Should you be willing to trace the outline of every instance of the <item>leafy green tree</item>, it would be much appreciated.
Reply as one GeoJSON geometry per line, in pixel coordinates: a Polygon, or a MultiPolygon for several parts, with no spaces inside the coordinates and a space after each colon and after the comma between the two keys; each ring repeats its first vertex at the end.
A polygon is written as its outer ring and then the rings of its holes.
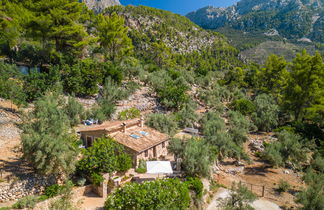
{"type": "Polygon", "coordinates": [[[175,114],[179,125],[179,127],[183,128],[188,127],[192,128],[194,127],[194,123],[197,122],[198,116],[196,113],[196,110],[197,106],[194,101],[189,101],[189,102],[184,104],[181,110],[175,114]]]}
{"type": "Polygon", "coordinates": [[[221,203],[220,205],[221,209],[226,210],[251,210],[254,208],[252,207],[251,207],[249,203],[253,202],[256,198],[256,197],[252,192],[248,190],[248,188],[241,183],[237,183],[239,184],[233,184],[230,195],[229,197],[224,199],[221,203]]]}
{"type": "Polygon", "coordinates": [[[67,115],[70,122],[70,126],[75,126],[79,124],[80,124],[81,121],[85,114],[85,111],[83,107],[73,96],[69,96],[66,103],[64,107],[64,110],[66,114],[67,115]]]}
{"type": "Polygon", "coordinates": [[[90,17],[85,5],[73,0],[41,0],[36,3],[26,3],[28,8],[36,14],[34,18],[30,22],[29,28],[30,32],[29,36],[35,39],[39,39],[41,41],[44,48],[53,46],[56,52],[52,52],[52,57],[60,57],[60,54],[71,56],[73,60],[72,56],[82,57],[83,50],[89,43],[91,39],[84,24],[87,19],[88,21],[90,17]]]}
{"type": "Polygon", "coordinates": [[[34,111],[27,115],[22,128],[23,128],[22,143],[24,156],[31,164],[37,172],[48,175],[55,175],[59,178],[63,178],[69,175],[75,170],[76,158],[75,158],[78,154],[78,142],[77,137],[68,132],[69,126],[69,121],[63,109],[63,99],[55,92],[53,93],[48,93],[36,101],[34,111]]]}
{"type": "Polygon", "coordinates": [[[140,117],[141,113],[140,110],[139,110],[135,108],[131,108],[126,110],[125,110],[119,113],[118,115],[118,119],[121,120],[125,120],[134,119],[140,117]]]}
{"type": "Polygon", "coordinates": [[[255,111],[252,115],[251,117],[253,122],[257,127],[260,131],[269,131],[273,128],[277,126],[278,122],[279,107],[278,106],[275,101],[270,95],[262,94],[256,97],[254,101],[255,106],[256,110],[255,111]]]}
{"type": "Polygon", "coordinates": [[[106,210],[111,209],[137,209],[141,210],[148,209],[175,209],[184,210],[189,208],[190,202],[190,198],[189,191],[186,184],[181,182],[177,179],[163,179],[149,182],[145,182],[141,184],[133,182],[125,185],[125,186],[118,189],[107,198],[104,209],[106,210]]]}
{"type": "Polygon", "coordinates": [[[245,72],[242,68],[238,67],[234,68],[231,68],[226,74],[224,80],[225,80],[225,84],[229,86],[230,87],[245,87],[247,85],[245,81],[245,72]]]}
{"type": "Polygon", "coordinates": [[[153,114],[149,115],[146,121],[146,124],[150,127],[154,128],[161,132],[166,133],[172,136],[173,135],[176,133],[177,127],[177,123],[169,116],[164,114],[160,114],[156,113],[158,114],[153,114]]]}
{"type": "Polygon", "coordinates": [[[251,114],[255,111],[255,107],[254,103],[250,100],[243,98],[234,101],[231,106],[232,106],[235,111],[239,111],[242,114],[246,116],[251,114]]]}
{"type": "Polygon", "coordinates": [[[280,102],[283,96],[283,92],[286,88],[288,85],[289,76],[290,76],[288,71],[287,68],[288,65],[284,57],[280,57],[276,55],[270,55],[266,61],[265,66],[265,67],[260,69],[257,76],[259,81],[258,82],[259,86],[261,92],[273,95],[276,99],[278,99],[280,102]]]}
{"type": "Polygon", "coordinates": [[[97,21],[95,26],[97,30],[97,33],[99,38],[100,48],[105,56],[105,60],[107,61],[109,60],[115,62],[122,61],[123,57],[129,55],[132,51],[133,46],[132,41],[128,36],[128,29],[125,25],[124,18],[117,15],[117,13],[113,13],[109,16],[105,16],[101,14],[97,16],[97,21]]]}
{"type": "Polygon", "coordinates": [[[229,117],[229,128],[228,132],[231,136],[233,140],[236,144],[241,145],[248,140],[248,136],[247,135],[249,131],[251,126],[250,123],[240,112],[231,111],[228,113],[229,117]]]}
{"type": "Polygon", "coordinates": [[[132,167],[132,160],[130,156],[125,153],[125,148],[120,144],[111,138],[100,138],[95,140],[92,146],[82,151],[84,157],[79,161],[78,166],[79,169],[84,171],[89,174],[96,173],[112,173],[118,171],[126,171],[132,167]]]}
{"type": "Polygon", "coordinates": [[[172,139],[168,148],[176,157],[182,159],[182,165],[183,169],[188,176],[199,176],[208,177],[210,174],[210,167],[213,163],[214,157],[210,147],[206,144],[204,140],[200,139],[193,138],[185,141],[178,139],[172,139]]]}
{"type": "Polygon", "coordinates": [[[209,112],[204,116],[202,120],[203,130],[203,135],[204,133],[206,143],[210,145],[215,151],[214,153],[218,155],[218,159],[222,160],[222,159],[227,157],[231,157],[239,159],[243,157],[243,158],[247,158],[244,152],[243,151],[242,146],[233,141],[233,137],[225,130],[228,128],[226,128],[224,120],[220,117],[218,113],[213,112],[209,112]]]}
{"type": "Polygon", "coordinates": [[[322,173],[317,174],[314,172],[310,170],[308,170],[306,175],[304,178],[308,186],[307,189],[305,189],[297,195],[297,202],[301,204],[303,206],[298,209],[303,210],[319,210],[324,208],[324,192],[323,188],[324,182],[324,177],[322,173]]]}
{"type": "Polygon", "coordinates": [[[306,159],[306,151],[301,142],[302,142],[302,138],[300,136],[290,132],[285,131],[281,131],[283,132],[278,133],[278,141],[272,143],[268,145],[266,145],[265,149],[262,155],[265,160],[269,161],[270,164],[277,167],[280,166],[289,166],[297,168],[299,168],[301,165],[306,159]]]}
{"type": "Polygon", "coordinates": [[[305,49],[300,55],[298,53],[291,66],[291,78],[288,83],[289,84],[284,98],[286,105],[288,111],[292,109],[296,121],[297,120],[302,120],[307,113],[307,109],[314,113],[315,112],[320,111],[324,103],[323,99],[324,81],[324,67],[323,60],[321,56],[318,52],[313,56],[309,55],[305,49]]]}

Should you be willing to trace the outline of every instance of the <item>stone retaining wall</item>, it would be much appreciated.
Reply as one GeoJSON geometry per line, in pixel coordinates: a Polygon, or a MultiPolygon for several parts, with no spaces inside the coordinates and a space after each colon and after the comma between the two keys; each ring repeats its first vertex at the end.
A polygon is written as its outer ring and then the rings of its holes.
{"type": "Polygon", "coordinates": [[[43,193],[46,187],[55,184],[55,178],[51,177],[52,178],[35,176],[36,177],[30,177],[25,180],[17,181],[13,183],[7,184],[9,183],[4,183],[0,184],[0,203],[19,199],[24,197],[30,195],[40,194],[43,193]]]}

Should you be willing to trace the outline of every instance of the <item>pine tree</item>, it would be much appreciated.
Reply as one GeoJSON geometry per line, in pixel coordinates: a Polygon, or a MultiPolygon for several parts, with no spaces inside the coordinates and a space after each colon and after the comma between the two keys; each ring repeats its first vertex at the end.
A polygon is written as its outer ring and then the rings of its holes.
{"type": "Polygon", "coordinates": [[[324,101],[323,97],[324,93],[324,68],[323,59],[319,53],[317,52],[315,56],[310,55],[304,50],[301,54],[297,54],[296,58],[293,61],[291,68],[291,78],[285,95],[285,99],[286,105],[288,110],[292,110],[296,120],[302,120],[305,116],[307,114],[307,110],[317,113],[317,108],[321,109],[323,107],[324,101]]]}
{"type": "Polygon", "coordinates": [[[119,16],[115,13],[113,13],[109,16],[105,16],[101,14],[97,18],[97,22],[95,26],[97,30],[97,33],[99,38],[100,48],[103,52],[105,56],[105,60],[107,61],[109,60],[113,62],[118,62],[122,60],[124,55],[125,57],[131,53],[133,47],[131,39],[128,36],[128,29],[125,25],[124,18],[119,16]]]}

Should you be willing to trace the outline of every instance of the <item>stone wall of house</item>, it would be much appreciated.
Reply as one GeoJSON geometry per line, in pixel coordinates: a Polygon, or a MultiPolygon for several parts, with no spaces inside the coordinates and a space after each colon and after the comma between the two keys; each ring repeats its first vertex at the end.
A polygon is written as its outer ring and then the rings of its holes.
{"type": "Polygon", "coordinates": [[[52,177],[48,177],[32,176],[34,177],[29,177],[23,180],[16,181],[12,183],[0,183],[0,202],[5,202],[19,199],[24,197],[30,195],[40,194],[43,193],[46,187],[55,184],[55,179],[52,177]]]}

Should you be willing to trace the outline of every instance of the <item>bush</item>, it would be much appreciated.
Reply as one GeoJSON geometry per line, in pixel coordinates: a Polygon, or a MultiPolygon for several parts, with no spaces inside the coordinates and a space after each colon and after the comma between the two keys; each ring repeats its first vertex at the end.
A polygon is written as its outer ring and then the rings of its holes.
{"type": "Polygon", "coordinates": [[[78,178],[76,181],[76,185],[79,186],[84,186],[86,182],[86,179],[82,177],[78,178]]]}
{"type": "Polygon", "coordinates": [[[279,193],[286,192],[291,188],[290,184],[286,181],[281,179],[278,186],[277,190],[279,193]]]}
{"type": "Polygon", "coordinates": [[[93,173],[111,173],[117,171],[127,171],[132,165],[132,160],[130,156],[126,153],[124,147],[111,138],[99,138],[94,142],[92,146],[84,150],[83,151],[83,158],[79,161],[78,165],[79,169],[90,175],[93,173]]]}
{"type": "Polygon", "coordinates": [[[188,209],[190,202],[190,198],[189,191],[186,184],[182,183],[177,179],[165,179],[163,180],[158,180],[149,182],[145,182],[141,184],[137,183],[128,183],[123,187],[118,189],[106,199],[104,210],[116,209],[177,209],[181,210],[188,209]]]}
{"type": "Polygon", "coordinates": [[[239,111],[241,114],[245,115],[249,115],[255,111],[255,106],[253,102],[247,99],[243,98],[241,99],[236,100],[232,103],[232,107],[233,107],[235,111],[239,111]]]}
{"type": "Polygon", "coordinates": [[[53,184],[55,185],[52,185],[48,187],[45,189],[45,193],[44,193],[47,197],[51,198],[56,196],[60,194],[60,193],[64,187],[57,184],[53,184]]]}
{"type": "Polygon", "coordinates": [[[185,183],[187,184],[188,188],[188,189],[193,190],[196,194],[197,198],[201,198],[203,194],[203,187],[204,187],[202,182],[199,178],[195,177],[194,178],[190,177],[188,178],[187,178],[185,183]]]}
{"type": "Polygon", "coordinates": [[[100,185],[104,180],[103,176],[97,173],[92,173],[91,175],[91,179],[92,183],[98,186],[100,186],[100,185]]]}
{"type": "Polygon", "coordinates": [[[15,203],[12,207],[12,208],[16,209],[20,209],[29,208],[33,209],[39,200],[37,196],[27,196],[23,198],[22,198],[15,203]]]}
{"type": "Polygon", "coordinates": [[[146,173],[147,172],[146,161],[142,160],[139,161],[139,166],[138,167],[135,171],[138,173],[146,173]]]}
{"type": "Polygon", "coordinates": [[[125,120],[134,119],[140,117],[141,112],[139,112],[141,111],[135,108],[131,108],[126,110],[125,110],[119,113],[118,118],[120,120],[125,120]]]}
{"type": "Polygon", "coordinates": [[[159,131],[170,135],[174,135],[175,134],[177,129],[177,125],[175,121],[169,116],[164,114],[150,114],[146,122],[146,124],[150,127],[154,128],[159,131]]]}

